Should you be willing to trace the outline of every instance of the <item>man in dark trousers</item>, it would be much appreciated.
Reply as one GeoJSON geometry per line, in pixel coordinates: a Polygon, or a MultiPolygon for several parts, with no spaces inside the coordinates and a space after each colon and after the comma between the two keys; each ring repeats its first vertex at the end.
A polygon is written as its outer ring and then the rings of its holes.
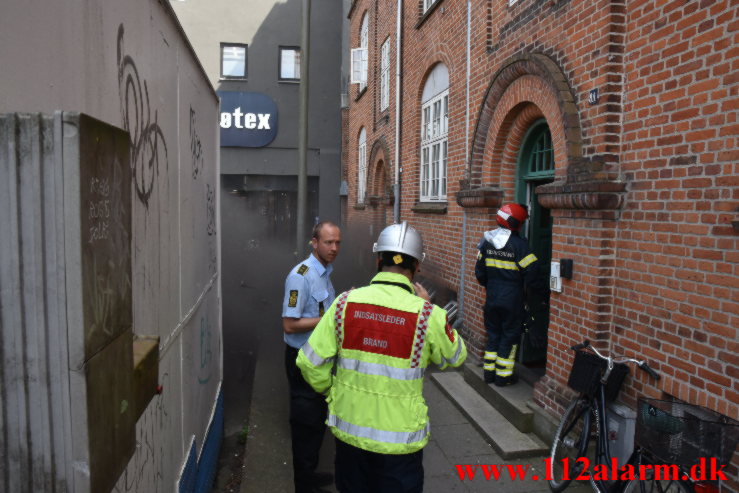
{"type": "Polygon", "coordinates": [[[425,256],[421,234],[405,222],[385,227],[372,250],[377,253],[378,272],[368,285],[341,294],[331,306],[299,353],[297,363],[303,375],[315,390],[326,394],[329,405],[328,423],[336,439],[335,473],[337,489],[342,493],[420,493],[424,490],[423,449],[428,444],[430,429],[427,408],[423,395],[424,376],[431,362],[443,369],[462,365],[467,355],[466,346],[455,330],[448,324],[446,311],[428,301],[430,295],[414,279],[425,256]]]}
{"type": "Polygon", "coordinates": [[[332,474],[316,472],[321,444],[324,436],[327,407],[324,396],[317,393],[305,381],[296,365],[296,358],[299,350],[308,339],[322,316],[334,300],[335,292],[330,277],[332,265],[340,249],[341,236],[339,227],[330,222],[321,222],[314,227],[311,244],[313,250],[310,256],[292,269],[286,278],[282,313],[285,347],[285,364],[290,390],[290,417],[295,493],[318,493],[325,491],[319,488],[333,482],[332,474]]]}
{"type": "Polygon", "coordinates": [[[494,383],[497,387],[515,384],[518,378],[514,373],[517,344],[521,336],[526,292],[540,290],[537,258],[531,251],[527,241],[519,236],[519,230],[529,216],[526,207],[520,204],[511,203],[502,206],[497,213],[496,219],[500,227],[486,232],[478,247],[478,256],[475,268],[475,274],[479,283],[486,288],[486,300],[484,310],[484,322],[488,338],[484,358],[484,378],[487,383],[494,383]]]}

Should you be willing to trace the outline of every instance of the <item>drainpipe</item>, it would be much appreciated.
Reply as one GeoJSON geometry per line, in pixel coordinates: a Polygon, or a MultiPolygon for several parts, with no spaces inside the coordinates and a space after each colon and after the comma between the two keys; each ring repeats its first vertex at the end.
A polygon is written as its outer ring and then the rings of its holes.
{"type": "Polygon", "coordinates": [[[301,45],[300,58],[299,117],[298,160],[297,175],[298,179],[297,208],[297,232],[295,256],[302,259],[306,249],[305,226],[305,219],[307,207],[307,155],[309,82],[308,77],[310,42],[310,18],[311,0],[302,0],[302,6],[301,45]]]}
{"type": "MultiPolygon", "coordinates": [[[[470,108],[470,85],[471,69],[470,65],[471,55],[471,0],[467,1],[467,37],[466,41],[467,45],[466,62],[466,98],[465,121],[465,174],[468,179],[469,173],[469,148],[470,108]]],[[[465,207],[463,211],[462,236],[461,258],[460,267],[460,287],[458,299],[458,319],[464,323],[465,309],[464,297],[465,289],[466,261],[467,235],[467,211],[465,207]]]]}
{"type": "Polygon", "coordinates": [[[393,223],[400,223],[400,137],[401,115],[401,40],[402,18],[402,0],[397,0],[396,50],[396,80],[395,103],[395,110],[396,114],[395,121],[395,174],[393,188],[394,199],[393,210],[393,223]]]}

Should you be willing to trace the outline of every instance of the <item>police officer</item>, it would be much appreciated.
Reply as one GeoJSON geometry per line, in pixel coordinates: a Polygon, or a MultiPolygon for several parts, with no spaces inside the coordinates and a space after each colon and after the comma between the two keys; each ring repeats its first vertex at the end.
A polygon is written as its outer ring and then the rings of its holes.
{"type": "Polygon", "coordinates": [[[405,223],[390,225],[381,232],[372,250],[377,253],[378,272],[369,285],[340,294],[299,352],[297,363],[305,378],[316,391],[326,395],[329,405],[328,424],[336,438],[336,486],[341,493],[421,492],[423,488],[422,450],[429,438],[427,407],[422,394],[424,372],[431,361],[442,368],[461,365],[467,356],[465,344],[447,321],[445,310],[428,302],[428,292],[413,279],[424,256],[421,236],[414,228],[405,223]],[[331,374],[335,362],[336,372],[331,374]]]}
{"type": "Polygon", "coordinates": [[[306,383],[295,364],[298,350],[307,341],[318,321],[334,300],[335,292],[330,279],[332,264],[340,249],[341,237],[339,227],[330,222],[321,222],[314,227],[311,241],[312,253],[308,258],[293,268],[286,278],[282,313],[285,347],[285,363],[290,391],[290,417],[295,493],[321,492],[320,487],[333,482],[333,476],[327,473],[316,473],[320,448],[325,432],[325,423],[327,408],[324,397],[316,392],[306,383]]]}
{"type": "Polygon", "coordinates": [[[493,383],[497,386],[513,385],[517,380],[514,370],[517,342],[521,337],[525,298],[525,288],[529,290],[541,290],[538,278],[538,263],[526,240],[519,236],[519,230],[528,217],[528,210],[522,204],[510,203],[502,206],[497,212],[496,219],[500,227],[486,232],[478,246],[479,251],[474,273],[479,283],[486,288],[486,300],[484,310],[484,322],[487,334],[487,343],[484,358],[484,378],[487,383],[493,383]]]}

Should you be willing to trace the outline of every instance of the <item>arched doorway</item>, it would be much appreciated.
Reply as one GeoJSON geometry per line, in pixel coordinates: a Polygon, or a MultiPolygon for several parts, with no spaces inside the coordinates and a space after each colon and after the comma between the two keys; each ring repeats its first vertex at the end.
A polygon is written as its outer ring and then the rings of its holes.
{"type": "MultiPolygon", "coordinates": [[[[516,188],[516,200],[529,207],[529,218],[522,231],[534,253],[540,262],[540,282],[547,287],[549,282],[552,252],[552,218],[550,210],[541,206],[537,198],[536,190],[538,186],[550,183],[554,180],[555,163],[551,132],[545,119],[541,118],[533,122],[526,132],[518,157],[516,188]]],[[[526,330],[523,335],[520,347],[519,362],[530,367],[543,376],[547,350],[547,336],[549,320],[549,295],[547,289],[547,294],[534,300],[527,309],[526,322],[526,330]]]]}

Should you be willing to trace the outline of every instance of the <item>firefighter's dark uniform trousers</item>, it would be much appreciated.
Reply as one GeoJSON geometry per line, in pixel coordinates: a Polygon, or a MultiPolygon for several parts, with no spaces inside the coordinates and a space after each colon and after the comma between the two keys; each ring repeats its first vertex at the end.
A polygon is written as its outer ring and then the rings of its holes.
{"type": "Polygon", "coordinates": [[[486,300],[484,310],[484,322],[488,338],[484,360],[485,380],[502,386],[514,382],[514,368],[517,346],[521,336],[525,297],[524,288],[534,288],[538,280],[538,263],[527,242],[519,236],[517,232],[512,232],[504,246],[500,250],[484,237],[478,246],[479,251],[475,269],[477,281],[486,288],[486,300]]]}

